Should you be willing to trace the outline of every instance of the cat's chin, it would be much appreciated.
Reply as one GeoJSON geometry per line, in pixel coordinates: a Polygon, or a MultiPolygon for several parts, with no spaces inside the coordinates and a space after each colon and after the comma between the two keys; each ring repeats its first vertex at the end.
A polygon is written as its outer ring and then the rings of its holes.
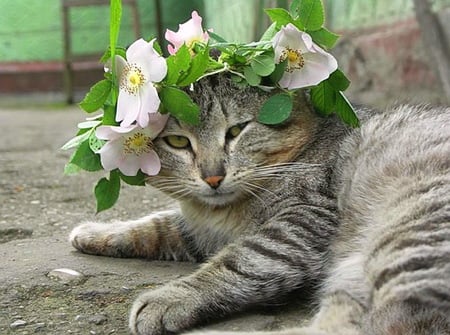
{"type": "Polygon", "coordinates": [[[219,207],[227,206],[232,204],[237,201],[239,197],[238,194],[234,193],[220,193],[222,194],[207,195],[203,196],[203,195],[197,197],[203,204],[210,206],[219,207]]]}

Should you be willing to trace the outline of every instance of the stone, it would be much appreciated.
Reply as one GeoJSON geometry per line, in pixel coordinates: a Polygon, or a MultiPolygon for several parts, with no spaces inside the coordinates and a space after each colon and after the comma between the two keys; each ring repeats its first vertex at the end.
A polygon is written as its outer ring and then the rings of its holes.
{"type": "Polygon", "coordinates": [[[107,316],[103,314],[96,314],[88,318],[88,322],[97,325],[101,325],[107,322],[107,316]]]}
{"type": "Polygon", "coordinates": [[[24,320],[18,319],[20,320],[17,320],[10,324],[10,328],[14,329],[17,328],[27,325],[27,322],[24,320]]]}
{"type": "Polygon", "coordinates": [[[65,268],[58,268],[60,269],[55,269],[49,272],[47,276],[50,278],[55,279],[64,283],[78,283],[83,282],[86,278],[86,276],[79,272],[71,269],[65,268]]]}

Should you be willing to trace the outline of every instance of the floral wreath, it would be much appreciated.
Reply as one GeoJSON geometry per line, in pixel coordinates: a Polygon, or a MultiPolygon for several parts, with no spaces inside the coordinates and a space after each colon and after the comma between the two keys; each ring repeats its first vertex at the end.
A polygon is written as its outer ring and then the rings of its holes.
{"type": "Polygon", "coordinates": [[[315,108],[319,113],[326,116],[335,113],[347,124],[354,127],[358,126],[358,120],[351,105],[342,93],[348,88],[350,82],[338,67],[336,59],[326,51],[334,46],[339,36],[324,28],[324,10],[322,0],[293,0],[288,11],[280,8],[265,9],[273,23],[266,31],[258,42],[246,44],[230,43],[211,30],[204,31],[201,18],[195,10],[190,20],[180,25],[177,32],[167,30],[165,35],[168,45],[169,56],[165,59],[156,40],[147,41],[140,39],[131,44],[126,50],[117,46],[122,9],[121,0],[111,0],[110,35],[110,47],[101,59],[105,66],[105,78],[94,85],[79,105],[87,114],[102,110],[102,113],[78,124],[78,134],[64,145],[63,149],[76,148],[65,168],[65,174],[72,174],[82,170],[93,171],[104,170],[109,172],[109,177],[100,179],[94,190],[97,202],[97,212],[113,207],[119,196],[121,181],[133,185],[145,185],[146,178],[159,174],[161,163],[152,142],[163,129],[170,115],[185,123],[198,124],[200,109],[182,89],[207,76],[228,71],[237,85],[258,87],[264,90],[278,89],[280,93],[273,94],[263,105],[258,116],[258,122],[269,125],[276,125],[288,119],[293,107],[293,98],[297,89],[308,88],[315,108]],[[219,57],[211,57],[211,49],[219,50],[219,57]]]}

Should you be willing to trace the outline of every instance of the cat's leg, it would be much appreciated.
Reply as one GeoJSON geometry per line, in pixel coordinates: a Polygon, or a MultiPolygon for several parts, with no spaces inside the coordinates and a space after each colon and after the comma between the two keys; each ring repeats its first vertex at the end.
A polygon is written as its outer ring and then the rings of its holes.
{"type": "Polygon", "coordinates": [[[195,251],[190,249],[189,242],[185,238],[182,227],[183,220],[179,211],[174,210],[156,213],[137,220],[120,222],[106,223],[90,222],[82,224],[73,229],[70,235],[69,239],[74,247],[84,253],[107,256],[118,257],[136,257],[163,260],[187,260],[196,261],[195,251]]]}
{"type": "Polygon", "coordinates": [[[363,263],[364,257],[361,252],[353,252],[334,260],[334,264],[327,279],[323,285],[323,291],[319,309],[307,327],[287,329],[285,330],[265,332],[230,332],[226,331],[220,332],[210,331],[194,332],[193,335],[367,335],[363,331],[362,327],[364,316],[367,312],[366,304],[369,290],[365,282],[363,270],[363,263]]]}
{"type": "MultiPolygon", "coordinates": [[[[148,334],[157,335],[167,333],[176,333],[209,320],[247,309],[252,306],[268,303],[281,298],[310,280],[317,280],[321,275],[321,264],[326,258],[326,248],[317,248],[317,238],[325,238],[323,230],[319,232],[322,236],[305,241],[297,237],[307,231],[302,228],[284,221],[267,225],[251,236],[245,236],[226,247],[191,275],[165,285],[159,289],[145,292],[135,302],[131,310],[130,321],[130,328],[133,334],[148,334]]],[[[280,216],[291,218],[286,212],[280,212],[280,216]]],[[[314,228],[307,227],[309,234],[314,234],[314,228]]]]}

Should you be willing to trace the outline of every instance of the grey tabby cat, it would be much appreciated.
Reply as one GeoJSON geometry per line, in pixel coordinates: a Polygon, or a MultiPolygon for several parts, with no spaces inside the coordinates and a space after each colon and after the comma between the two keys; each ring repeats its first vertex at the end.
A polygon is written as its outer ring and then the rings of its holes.
{"type": "Polygon", "coordinates": [[[154,144],[163,164],[160,175],[149,178],[148,182],[179,201],[180,209],[153,214],[139,220],[112,224],[86,223],[74,229],[70,238],[74,247],[85,253],[118,257],[139,257],[162,260],[205,261],[204,265],[193,274],[140,295],[131,309],[130,326],[132,334],[152,334],[177,333],[215,318],[263,304],[278,301],[292,291],[320,283],[321,299],[319,311],[308,328],[295,329],[284,332],[301,335],[450,334],[450,109],[404,106],[379,114],[361,112],[362,127],[350,130],[337,119],[319,117],[313,110],[306,93],[297,94],[295,109],[287,122],[277,126],[266,126],[256,121],[258,110],[269,94],[255,88],[238,89],[224,74],[203,78],[189,93],[201,108],[201,124],[193,127],[171,119],[154,144]]]}

